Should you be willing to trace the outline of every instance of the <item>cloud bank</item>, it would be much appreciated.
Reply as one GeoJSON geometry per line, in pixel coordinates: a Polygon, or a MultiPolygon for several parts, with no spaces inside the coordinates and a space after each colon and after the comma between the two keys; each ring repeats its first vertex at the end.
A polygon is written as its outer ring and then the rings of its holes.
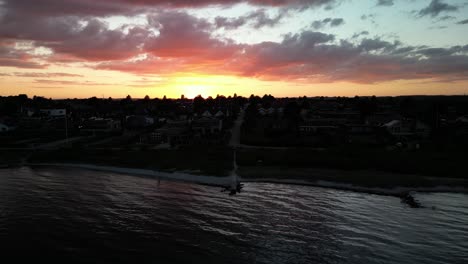
{"type": "MultiPolygon", "coordinates": [[[[247,26],[257,29],[277,26],[288,15],[287,11],[271,15],[265,8],[327,7],[338,2],[330,0],[262,0],[228,1],[204,0],[200,1],[180,0],[175,1],[149,0],[132,1],[128,0],[103,1],[77,0],[60,1],[56,0],[3,0],[0,14],[0,66],[21,68],[44,69],[54,64],[81,63],[87,67],[132,73],[138,75],[154,74],[161,75],[182,72],[250,77],[266,80],[288,80],[300,82],[332,82],[343,81],[359,83],[370,83],[399,80],[426,79],[430,78],[438,81],[455,79],[468,81],[468,45],[439,48],[424,46],[410,46],[398,41],[390,41],[377,37],[369,37],[369,31],[361,31],[349,39],[339,39],[336,35],[319,32],[322,28],[342,26],[346,21],[342,18],[327,18],[313,22],[311,28],[284,35],[280,41],[266,41],[253,44],[240,43],[212,33],[217,30],[229,30],[247,26]],[[239,17],[229,18],[218,16],[213,21],[195,16],[180,8],[195,8],[216,5],[234,5],[239,3],[247,3],[258,8],[239,17]],[[102,18],[110,15],[133,16],[137,15],[144,16],[146,23],[142,25],[128,24],[112,29],[102,18]]],[[[437,0],[433,1],[418,13],[422,16],[434,17],[444,12],[456,11],[458,7],[437,0]]],[[[32,74],[24,77],[47,78],[52,77],[74,77],[63,75],[32,74]]],[[[390,6],[394,1],[378,1],[378,5],[390,6]]],[[[41,83],[46,83],[45,79],[39,79],[41,83]]],[[[460,20],[459,24],[467,24],[460,20]]]]}

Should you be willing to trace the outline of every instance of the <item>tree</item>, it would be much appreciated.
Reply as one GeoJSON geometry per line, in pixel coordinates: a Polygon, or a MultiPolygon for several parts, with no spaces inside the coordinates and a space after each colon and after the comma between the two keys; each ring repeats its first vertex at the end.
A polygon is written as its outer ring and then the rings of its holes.
{"type": "Polygon", "coordinates": [[[290,124],[289,128],[293,128],[297,131],[298,125],[299,127],[300,117],[300,108],[297,102],[296,101],[292,101],[288,103],[287,103],[284,109],[284,115],[290,124]]]}
{"type": "Polygon", "coordinates": [[[367,98],[363,98],[358,101],[358,108],[361,116],[361,120],[364,122],[366,119],[377,111],[377,102],[376,98],[371,99],[367,98]]]}
{"type": "Polygon", "coordinates": [[[195,113],[200,113],[205,107],[205,100],[200,94],[193,99],[193,109],[195,113]]]}
{"type": "Polygon", "coordinates": [[[25,94],[20,94],[19,93],[18,98],[21,102],[24,102],[28,100],[28,96],[25,94]]]}

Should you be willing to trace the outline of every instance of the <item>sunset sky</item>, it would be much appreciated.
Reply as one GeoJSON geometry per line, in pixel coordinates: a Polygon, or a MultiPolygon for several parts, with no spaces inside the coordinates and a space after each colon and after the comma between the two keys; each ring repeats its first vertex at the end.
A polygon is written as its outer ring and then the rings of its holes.
{"type": "Polygon", "coordinates": [[[206,96],[219,94],[230,95],[271,94],[278,97],[297,96],[411,95],[416,94],[468,94],[468,0],[203,0],[0,0],[0,95],[15,95],[23,93],[55,98],[111,97],[120,98],[130,95],[135,98],[147,95],[154,97],[206,96]]]}

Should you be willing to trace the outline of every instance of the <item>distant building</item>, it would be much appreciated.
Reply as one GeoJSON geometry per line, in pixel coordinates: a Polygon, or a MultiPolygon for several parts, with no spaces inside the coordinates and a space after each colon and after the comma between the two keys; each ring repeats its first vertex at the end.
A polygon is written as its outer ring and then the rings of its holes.
{"type": "Polygon", "coordinates": [[[215,115],[216,118],[220,118],[221,119],[225,117],[225,115],[222,111],[218,111],[215,115]]]}
{"type": "Polygon", "coordinates": [[[192,129],[197,135],[197,133],[202,135],[220,133],[222,129],[222,125],[223,123],[221,119],[205,117],[201,117],[203,118],[196,119],[192,121],[192,129]]]}
{"type": "Polygon", "coordinates": [[[299,131],[301,135],[310,135],[321,134],[332,133],[336,133],[338,129],[339,128],[335,126],[317,125],[303,125],[299,126],[299,131]]]}
{"type": "Polygon", "coordinates": [[[83,121],[80,126],[80,130],[82,131],[91,132],[114,132],[119,131],[122,129],[121,122],[120,120],[116,120],[109,118],[101,118],[93,117],[83,121]]]}
{"type": "Polygon", "coordinates": [[[126,127],[129,128],[136,129],[141,128],[145,128],[154,125],[155,121],[154,122],[154,118],[142,115],[133,115],[131,116],[127,116],[126,119],[126,127]]]}
{"type": "Polygon", "coordinates": [[[209,118],[213,117],[213,116],[207,109],[206,111],[202,113],[202,117],[206,117],[209,118]]]}
{"type": "Polygon", "coordinates": [[[15,129],[15,127],[4,123],[0,123],[0,133],[11,131],[15,129]]]}
{"type": "Polygon", "coordinates": [[[382,126],[382,127],[386,128],[389,133],[397,137],[412,136],[428,137],[430,133],[430,127],[422,122],[417,120],[411,119],[406,120],[394,120],[387,123],[382,126]]]}
{"type": "Polygon", "coordinates": [[[66,109],[40,109],[40,113],[49,117],[64,117],[66,114],[66,109]]]}
{"type": "Polygon", "coordinates": [[[462,116],[458,117],[455,121],[457,123],[464,124],[468,124],[468,116],[462,116]]]}
{"type": "Polygon", "coordinates": [[[384,129],[377,126],[362,124],[349,124],[344,126],[344,132],[348,143],[371,145],[386,143],[389,138],[388,134],[384,129]]]}
{"type": "Polygon", "coordinates": [[[154,143],[169,143],[173,146],[180,145],[186,145],[190,143],[191,136],[189,129],[189,120],[167,120],[165,126],[159,128],[152,132],[150,136],[150,140],[154,143]]]}
{"type": "Polygon", "coordinates": [[[398,113],[392,112],[378,112],[380,113],[375,113],[368,117],[367,118],[366,123],[370,125],[379,126],[381,126],[390,122],[394,120],[399,120],[402,118],[401,117],[398,113]]]}

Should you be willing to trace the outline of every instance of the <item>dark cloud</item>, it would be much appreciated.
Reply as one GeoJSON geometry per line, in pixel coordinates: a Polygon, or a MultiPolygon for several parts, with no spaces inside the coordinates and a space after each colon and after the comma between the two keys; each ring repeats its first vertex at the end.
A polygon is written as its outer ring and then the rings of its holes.
{"type": "Polygon", "coordinates": [[[155,15],[149,16],[149,24],[159,29],[159,35],[155,38],[148,39],[143,47],[145,51],[159,57],[171,57],[175,58],[186,57],[189,59],[196,57],[199,59],[205,59],[207,62],[216,60],[220,57],[224,57],[237,51],[238,45],[235,44],[228,40],[222,40],[215,38],[211,35],[212,25],[204,19],[200,19],[182,12],[165,12],[155,15]]]}
{"type": "Polygon", "coordinates": [[[148,55],[143,58],[138,60],[116,61],[108,62],[104,62],[99,64],[94,68],[99,69],[110,70],[133,73],[138,75],[155,74],[169,74],[183,70],[190,67],[187,61],[183,59],[173,58],[163,58],[151,55],[148,55]]]}
{"type": "Polygon", "coordinates": [[[362,15],[361,15],[360,19],[366,21],[370,21],[372,24],[377,25],[376,20],[375,21],[376,15],[374,14],[364,14],[362,15]]]}
{"type": "Polygon", "coordinates": [[[133,7],[126,5],[120,0],[114,1],[75,0],[33,0],[35,1],[27,0],[3,0],[4,3],[2,7],[4,9],[9,13],[13,13],[20,16],[66,16],[70,15],[85,16],[99,16],[117,14],[133,12],[133,7]]]}
{"type": "Polygon", "coordinates": [[[137,1],[133,0],[122,0],[119,2],[126,2],[126,3],[149,6],[157,6],[190,7],[196,7],[212,5],[231,5],[241,3],[247,3],[252,5],[261,6],[296,6],[303,7],[326,6],[336,4],[337,0],[200,0],[196,1],[190,0],[141,0],[137,1]]]}
{"type": "Polygon", "coordinates": [[[151,37],[151,32],[145,28],[141,27],[128,27],[126,34],[122,27],[114,30],[109,30],[107,25],[102,21],[92,18],[85,20],[78,17],[49,17],[31,18],[25,17],[23,18],[6,16],[0,19],[2,26],[0,29],[0,39],[12,39],[28,41],[34,41],[36,46],[41,46],[53,49],[56,53],[68,54],[75,57],[90,60],[101,60],[124,59],[132,56],[141,49],[141,44],[151,37]]]}
{"type": "MultiPolygon", "coordinates": [[[[345,40],[339,40],[333,35],[310,31],[286,35],[281,42],[266,42],[250,45],[241,45],[231,42],[218,40],[205,33],[211,28],[202,20],[181,13],[177,16],[163,14],[153,18],[153,22],[166,29],[148,47],[147,54],[139,59],[103,62],[95,68],[143,74],[172,74],[176,72],[189,72],[209,74],[228,74],[270,80],[283,80],[329,82],[344,81],[359,83],[371,83],[398,80],[424,79],[443,80],[468,80],[468,46],[455,46],[448,48],[435,48],[424,46],[408,46],[398,41],[389,41],[378,38],[365,38],[356,43],[345,40]],[[172,31],[180,28],[186,28],[179,37],[172,31]],[[194,42],[193,46],[189,46],[180,39],[185,39],[189,43],[194,42]],[[170,17],[179,22],[172,23],[170,17]]],[[[49,80],[40,82],[52,84],[49,80]]],[[[76,85],[72,82],[67,85],[76,85]]]]}
{"type": "Polygon", "coordinates": [[[342,39],[339,43],[328,41],[333,39],[333,36],[325,36],[312,32],[304,32],[299,35],[289,36],[281,43],[266,42],[251,46],[246,51],[240,58],[236,58],[237,63],[230,70],[244,76],[252,76],[263,79],[278,80],[294,80],[299,81],[303,80],[323,82],[346,81],[360,83],[371,83],[396,80],[425,79],[441,80],[446,79],[468,80],[468,46],[456,46],[449,48],[434,49],[425,47],[418,47],[406,46],[397,41],[391,42],[379,39],[364,39],[356,45],[342,39]]]}
{"type": "Polygon", "coordinates": [[[435,30],[440,30],[448,28],[447,26],[430,26],[432,27],[428,27],[428,29],[435,30]]]}
{"type": "Polygon", "coordinates": [[[340,18],[326,18],[322,20],[317,20],[312,22],[311,26],[315,29],[321,29],[327,26],[334,27],[336,27],[344,24],[345,23],[344,19],[340,18]]]}
{"type": "Polygon", "coordinates": [[[443,21],[455,19],[455,17],[453,16],[445,15],[447,16],[443,16],[439,18],[439,21],[443,21]]]}
{"type": "Polygon", "coordinates": [[[120,15],[127,15],[146,12],[150,12],[153,9],[164,7],[167,8],[192,7],[214,6],[215,5],[221,6],[232,5],[240,3],[247,3],[258,6],[270,6],[294,8],[303,8],[323,6],[331,6],[339,2],[335,0],[199,0],[195,1],[191,0],[108,0],[104,1],[86,0],[5,0],[2,8],[19,15],[38,16],[66,16],[70,15],[81,16],[97,16],[120,15]]]}
{"type": "Polygon", "coordinates": [[[396,49],[397,47],[401,45],[401,43],[397,41],[391,42],[379,39],[372,39],[366,38],[364,39],[363,39],[358,47],[362,50],[366,52],[375,51],[392,51],[396,49]]]}
{"type": "Polygon", "coordinates": [[[357,38],[361,36],[368,35],[369,35],[369,31],[363,31],[353,34],[352,38],[355,39],[353,38],[357,38]]]}
{"type": "Polygon", "coordinates": [[[257,29],[265,26],[272,27],[278,24],[281,20],[286,14],[285,12],[281,12],[275,16],[271,17],[263,10],[258,10],[247,14],[247,15],[235,18],[217,17],[215,19],[215,23],[216,27],[220,28],[231,29],[236,29],[247,24],[249,24],[257,29]]]}
{"type": "Polygon", "coordinates": [[[429,5],[425,8],[421,9],[418,14],[420,15],[418,16],[428,16],[435,17],[439,15],[440,13],[449,12],[453,12],[458,10],[458,6],[452,5],[445,3],[441,0],[432,0],[429,5]]]}
{"type": "Polygon", "coordinates": [[[392,6],[394,5],[394,1],[392,0],[378,0],[377,2],[377,6],[392,6]]]}
{"type": "MultiPolygon", "coordinates": [[[[294,34],[286,34],[280,42],[264,42],[256,44],[240,44],[225,38],[216,37],[211,33],[220,25],[184,12],[171,9],[164,11],[155,10],[147,16],[148,26],[128,26],[112,29],[101,20],[90,16],[77,16],[74,10],[62,10],[67,16],[16,16],[17,13],[5,13],[0,19],[0,66],[31,68],[42,68],[47,67],[41,61],[49,63],[88,62],[89,67],[141,74],[171,74],[182,72],[247,76],[271,80],[322,81],[326,82],[343,81],[362,83],[370,83],[406,79],[459,79],[468,80],[468,46],[456,46],[448,48],[419,47],[409,46],[397,41],[368,37],[366,30],[349,40],[339,40],[333,35],[309,30],[294,34]],[[45,47],[52,50],[53,54],[43,57],[35,57],[29,49],[17,48],[17,43],[28,41],[31,50],[36,47],[45,47]],[[357,36],[367,36],[362,39],[357,36]]],[[[49,76],[39,74],[35,83],[49,85],[106,85],[89,82],[49,80],[49,76]]],[[[274,18],[260,12],[254,14],[247,23],[260,26],[278,23],[274,18]]],[[[320,21],[328,26],[335,26],[343,24],[343,19],[328,18],[320,21]]],[[[287,1],[273,1],[250,1],[274,5],[284,5],[287,1]]],[[[57,1],[48,0],[48,4],[55,3],[50,10],[61,10],[61,4],[57,1]]],[[[129,3],[149,4],[149,1],[125,1],[129,3]]],[[[181,5],[189,2],[180,0],[172,3],[181,5]]],[[[373,19],[373,15],[366,15],[361,19],[373,19]]],[[[73,3],[92,3],[86,1],[69,1],[73,3]]],[[[17,5],[27,2],[19,0],[17,5]]],[[[321,1],[313,1],[317,4],[321,1]]]]}
{"type": "Polygon", "coordinates": [[[460,25],[468,24],[468,19],[463,20],[456,23],[460,25]]]}
{"type": "Polygon", "coordinates": [[[106,24],[98,20],[93,19],[88,21],[87,25],[80,30],[75,32],[71,37],[63,39],[61,42],[39,42],[40,45],[51,48],[58,53],[69,54],[76,57],[88,60],[111,60],[128,58],[141,51],[143,43],[152,38],[151,34],[146,28],[140,27],[132,27],[128,29],[128,33],[124,33],[123,29],[109,30],[106,24]]]}
{"type": "Polygon", "coordinates": [[[39,69],[46,68],[47,64],[38,63],[33,56],[28,53],[31,50],[25,49],[17,49],[15,46],[16,42],[4,41],[0,41],[0,67],[9,67],[24,68],[39,69]]]}
{"type": "Polygon", "coordinates": [[[361,20],[374,19],[375,19],[375,14],[364,14],[360,16],[361,20]]]}

